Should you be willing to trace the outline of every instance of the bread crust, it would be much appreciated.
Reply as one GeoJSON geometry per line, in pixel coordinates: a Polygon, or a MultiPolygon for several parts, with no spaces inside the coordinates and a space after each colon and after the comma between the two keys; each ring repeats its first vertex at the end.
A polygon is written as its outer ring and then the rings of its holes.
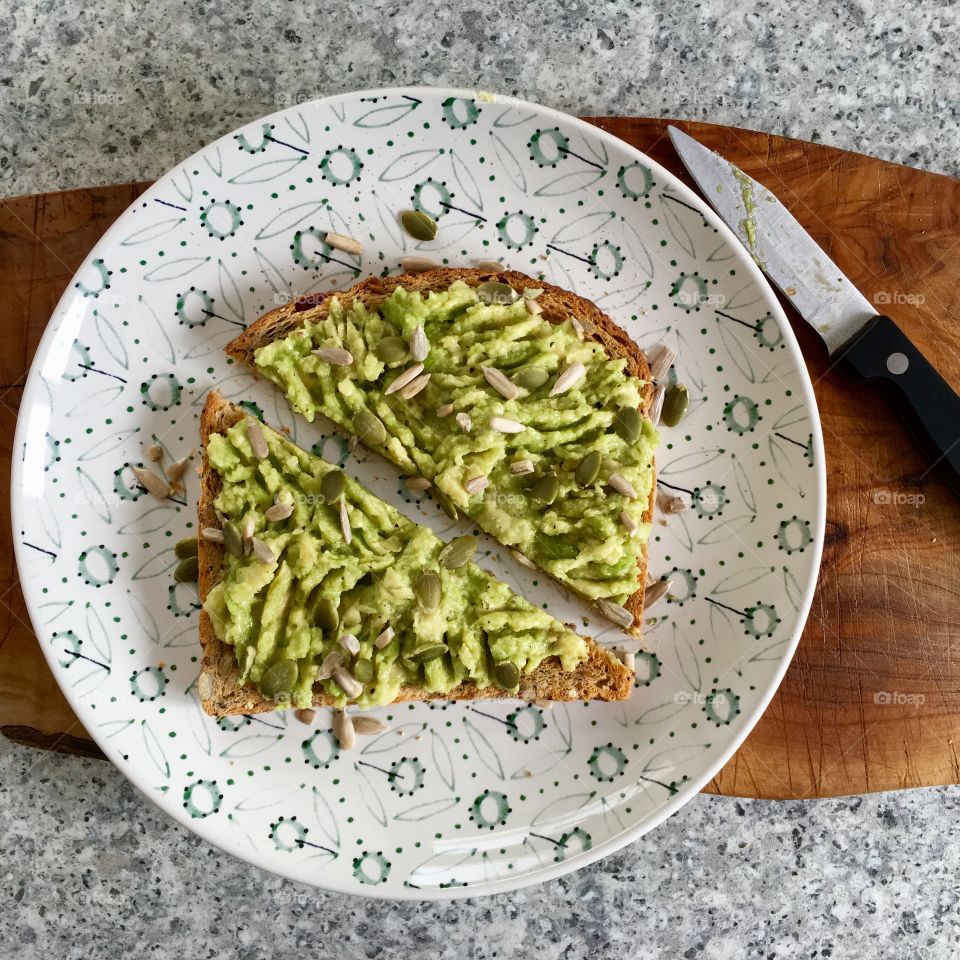
{"type": "MultiPolygon", "coordinates": [[[[648,414],[654,391],[646,356],[629,335],[591,301],[572,292],[516,271],[493,272],[479,269],[444,267],[420,273],[368,278],[343,291],[335,290],[307,295],[264,314],[225,347],[226,353],[258,373],[254,357],[256,349],[270,342],[285,337],[309,320],[314,323],[325,316],[334,296],[346,305],[358,300],[372,311],[398,287],[424,294],[447,289],[456,279],[475,287],[490,280],[506,283],[514,289],[537,288],[543,291],[538,298],[543,318],[554,323],[561,323],[572,315],[583,325],[586,337],[600,344],[609,357],[625,359],[628,373],[645,382],[641,395],[641,413],[648,414]]],[[[638,639],[642,633],[645,589],[648,575],[647,548],[638,559],[637,589],[624,604],[634,618],[633,626],[627,631],[638,639]]],[[[652,522],[656,491],[655,465],[648,506],[643,518],[646,523],[652,522]]]]}
{"type": "MultiPolygon", "coordinates": [[[[417,685],[404,685],[394,702],[440,700],[507,699],[542,700],[626,700],[632,689],[634,673],[591,638],[586,638],[589,656],[572,672],[564,672],[557,657],[548,658],[529,674],[523,675],[519,692],[513,693],[497,688],[480,688],[473,682],[462,683],[446,694],[432,693],[417,685]]],[[[197,689],[204,709],[211,716],[254,714],[276,710],[276,703],[263,697],[255,686],[239,683],[239,669],[233,647],[217,638],[210,616],[201,608],[199,630],[203,654],[197,689]]],[[[202,469],[198,513],[198,529],[221,526],[213,503],[222,488],[221,479],[208,461],[207,446],[210,435],[226,431],[246,415],[241,408],[225,400],[214,390],[208,394],[201,416],[202,469]]],[[[201,604],[219,581],[224,552],[222,545],[206,541],[200,536],[198,548],[199,585],[201,604]]],[[[332,700],[318,683],[314,688],[313,704],[317,707],[332,706],[332,700]]]]}

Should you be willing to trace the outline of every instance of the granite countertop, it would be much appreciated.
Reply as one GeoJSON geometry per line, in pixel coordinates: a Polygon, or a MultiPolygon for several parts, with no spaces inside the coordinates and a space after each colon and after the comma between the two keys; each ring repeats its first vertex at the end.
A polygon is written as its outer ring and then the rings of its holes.
{"type": "MultiPolygon", "coordinates": [[[[478,86],[532,99],[573,113],[665,115],[736,124],[802,137],[956,175],[960,172],[960,72],[956,70],[957,11],[908,0],[887,13],[868,0],[825,7],[763,0],[748,7],[720,0],[690,6],[655,0],[644,5],[543,2],[530,22],[502,6],[457,3],[438,8],[424,0],[317,8],[252,0],[198,4],[160,0],[146,7],[109,0],[83,9],[59,0],[27,0],[5,12],[8,38],[0,79],[0,191],[5,195],[153,178],[209,140],[282,105],[350,89],[413,83],[478,86]]],[[[561,957],[937,957],[959,951],[958,847],[949,841],[960,803],[960,787],[801,803],[746,801],[700,796],[652,833],[612,857],[549,884],[508,895],[442,904],[375,902],[317,891],[267,875],[211,847],[161,814],[109,764],[35,752],[0,740],[0,938],[22,958],[191,957],[326,955],[351,958],[454,955],[465,958],[561,957]]]]}

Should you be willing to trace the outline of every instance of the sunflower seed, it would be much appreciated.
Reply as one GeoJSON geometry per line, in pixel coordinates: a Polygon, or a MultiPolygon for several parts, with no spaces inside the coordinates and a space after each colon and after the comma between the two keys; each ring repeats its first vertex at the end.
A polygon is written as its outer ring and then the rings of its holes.
{"type": "Polygon", "coordinates": [[[352,749],[356,746],[356,735],[353,721],[349,715],[343,710],[335,710],[332,719],[332,730],[341,750],[346,751],[352,749]]]}
{"type": "Polygon", "coordinates": [[[338,651],[334,650],[327,654],[319,667],[316,679],[321,680],[329,679],[335,670],[343,664],[343,655],[338,651]]]}
{"type": "Polygon", "coordinates": [[[535,300],[541,296],[544,292],[543,288],[525,288],[522,293],[523,297],[528,300],[535,300]]]}
{"type": "Polygon", "coordinates": [[[429,353],[430,345],[422,324],[418,324],[414,329],[410,338],[410,352],[414,361],[421,362],[426,359],[429,353]]]}
{"type": "Polygon", "coordinates": [[[517,550],[510,550],[511,554],[517,562],[521,564],[521,565],[530,569],[536,569],[535,565],[523,554],[517,550]]]}
{"type": "Polygon", "coordinates": [[[620,648],[614,648],[613,653],[628,670],[635,671],[635,656],[633,652],[620,648]]]}
{"type": "Polygon", "coordinates": [[[131,467],[132,471],[138,481],[151,495],[160,500],[164,500],[169,497],[171,490],[169,482],[147,469],[138,467],[131,467]]]}
{"type": "Polygon", "coordinates": [[[405,482],[406,486],[413,492],[421,492],[429,489],[432,485],[431,481],[424,477],[412,477],[406,479],[405,482]]]}
{"type": "Polygon", "coordinates": [[[511,474],[518,476],[526,475],[534,472],[534,465],[531,459],[522,459],[511,462],[510,467],[511,474]]]}
{"type": "Polygon", "coordinates": [[[586,336],[586,329],[583,323],[575,317],[571,317],[571,324],[579,340],[583,341],[586,336]]]}
{"type": "Polygon", "coordinates": [[[418,362],[409,367],[398,375],[384,392],[387,396],[399,391],[413,381],[422,374],[424,368],[422,363],[418,362]]]}
{"type": "Polygon", "coordinates": [[[253,537],[255,530],[255,522],[253,516],[247,516],[244,521],[241,531],[241,535],[244,542],[245,552],[249,552],[249,544],[253,537]]]}
{"type": "Polygon", "coordinates": [[[528,299],[525,300],[525,306],[528,313],[532,315],[539,315],[543,313],[543,308],[539,302],[535,299],[528,299]]]}
{"type": "Polygon", "coordinates": [[[622,511],[620,514],[620,520],[630,537],[636,536],[639,531],[639,528],[637,524],[627,511],[622,511]]]}
{"type": "Polygon", "coordinates": [[[464,485],[464,489],[467,493],[473,495],[481,492],[489,485],[489,478],[484,475],[479,475],[466,481],[464,485]]]}
{"type": "Polygon", "coordinates": [[[202,539],[210,543],[224,544],[225,540],[223,531],[217,528],[211,527],[202,528],[201,535],[202,539]]]}
{"type": "Polygon", "coordinates": [[[602,598],[596,601],[596,606],[601,613],[610,620],[625,629],[633,625],[634,621],[634,617],[632,613],[621,605],[602,598]]]}
{"type": "Polygon", "coordinates": [[[349,671],[341,666],[334,669],[333,674],[333,679],[337,682],[347,695],[351,699],[358,697],[363,691],[363,687],[349,671]]]}
{"type": "Polygon", "coordinates": [[[354,634],[346,633],[339,638],[339,644],[348,652],[352,655],[356,655],[360,650],[360,644],[358,639],[354,634]]]}
{"type": "Polygon", "coordinates": [[[525,429],[524,425],[513,420],[501,417],[492,417],[489,424],[490,428],[494,431],[509,434],[517,434],[521,432],[525,429]]]}
{"type": "Polygon", "coordinates": [[[672,580],[668,579],[658,581],[654,584],[646,589],[644,597],[644,608],[645,610],[660,600],[668,593],[672,584],[672,580]]]}
{"type": "Polygon", "coordinates": [[[416,256],[402,258],[401,263],[402,269],[407,273],[415,273],[426,272],[438,268],[440,265],[435,261],[429,258],[416,256]]]}
{"type": "Polygon", "coordinates": [[[659,424],[662,412],[666,391],[666,385],[661,383],[656,385],[650,407],[649,418],[655,425],[659,424]]]}
{"type": "Polygon", "coordinates": [[[648,363],[651,373],[652,380],[656,382],[662,379],[669,371],[677,356],[677,352],[671,348],[664,344],[660,344],[647,355],[648,363]]]}
{"type": "Polygon", "coordinates": [[[167,479],[173,484],[179,484],[183,477],[189,464],[190,457],[187,457],[175,462],[168,467],[166,471],[167,479]]]}
{"type": "Polygon", "coordinates": [[[552,710],[554,706],[553,702],[549,700],[539,698],[532,701],[533,705],[541,709],[548,709],[552,710]]]}
{"type": "Polygon", "coordinates": [[[378,649],[384,649],[393,640],[395,633],[392,627],[388,625],[376,638],[374,641],[374,646],[378,649]]]}
{"type": "Polygon", "coordinates": [[[612,473],[608,479],[609,485],[617,492],[629,498],[634,500],[638,499],[638,495],[632,484],[621,473],[612,473]]]}
{"type": "Polygon", "coordinates": [[[457,413],[455,418],[457,423],[465,432],[469,432],[472,428],[472,418],[468,413],[464,412],[457,413]]]}
{"type": "Polygon", "coordinates": [[[313,355],[330,364],[340,366],[347,366],[353,363],[354,357],[348,350],[337,347],[324,347],[312,351],[313,355]]]}
{"type": "Polygon", "coordinates": [[[431,373],[424,373],[417,377],[403,388],[400,392],[400,398],[405,401],[411,399],[425,389],[431,378],[431,373]]]}
{"type": "Polygon", "coordinates": [[[272,563],[276,559],[273,551],[269,545],[257,537],[251,538],[252,552],[261,563],[272,563]]]}
{"type": "Polygon", "coordinates": [[[347,446],[350,453],[353,453],[356,449],[359,443],[359,438],[352,434],[349,438],[347,446]]]}
{"type": "Polygon", "coordinates": [[[493,367],[482,367],[481,370],[488,384],[492,386],[505,400],[514,400],[519,394],[519,388],[503,373],[499,370],[493,367]]]}
{"type": "Polygon", "coordinates": [[[344,235],[327,231],[325,238],[327,245],[334,249],[336,249],[348,254],[357,256],[361,254],[362,250],[362,244],[354,238],[344,235]]]}
{"type": "Polygon", "coordinates": [[[148,460],[154,462],[158,462],[162,459],[163,455],[162,447],[158,444],[152,444],[147,448],[146,453],[148,460]]]}
{"type": "Polygon", "coordinates": [[[436,236],[438,228],[436,221],[422,210],[406,210],[401,213],[401,222],[405,230],[414,238],[421,241],[432,241],[436,236]]]}
{"type": "Polygon", "coordinates": [[[265,517],[268,521],[272,522],[284,520],[290,517],[293,512],[293,503],[279,502],[273,505],[265,511],[265,517]]]}
{"type": "Polygon", "coordinates": [[[681,513],[688,509],[688,505],[685,499],[679,495],[661,495],[658,499],[658,505],[662,513],[670,515],[681,513]]]}
{"type": "Polygon", "coordinates": [[[352,531],[345,497],[340,499],[339,514],[341,529],[345,540],[348,545],[352,542],[352,531]]]}
{"type": "Polygon", "coordinates": [[[479,260],[476,265],[476,269],[489,272],[500,272],[504,269],[504,265],[497,261],[489,260],[479,260]]]}
{"type": "Polygon", "coordinates": [[[314,709],[308,708],[301,708],[294,713],[297,720],[306,725],[312,725],[316,719],[317,713],[314,709]]]}
{"type": "Polygon", "coordinates": [[[437,407],[435,413],[438,418],[443,418],[452,413],[454,408],[452,403],[447,403],[437,407]]]}
{"type": "Polygon", "coordinates": [[[584,364],[576,362],[567,367],[562,374],[558,377],[551,390],[549,396],[553,397],[564,393],[570,389],[582,379],[586,372],[584,364]]]}
{"type": "Polygon", "coordinates": [[[269,448],[264,434],[259,422],[249,417],[246,422],[246,430],[253,454],[257,459],[262,460],[268,457],[269,453],[269,448]]]}
{"type": "Polygon", "coordinates": [[[355,731],[359,735],[371,736],[387,732],[391,729],[388,724],[376,718],[364,716],[358,716],[352,719],[355,731]]]}

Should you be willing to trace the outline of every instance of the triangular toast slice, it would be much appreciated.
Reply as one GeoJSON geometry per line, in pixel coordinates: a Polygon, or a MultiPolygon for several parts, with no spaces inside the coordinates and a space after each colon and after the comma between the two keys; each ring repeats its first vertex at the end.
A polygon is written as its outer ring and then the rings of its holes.
{"type": "Polygon", "coordinates": [[[588,299],[517,272],[443,268],[417,274],[369,278],[344,291],[310,295],[266,313],[227,346],[226,352],[280,386],[294,410],[311,419],[320,412],[394,463],[406,475],[432,482],[431,494],[450,515],[466,514],[484,530],[589,601],[634,636],[640,636],[655,485],[653,452],[657,436],[648,416],[654,392],[648,360],[628,335],[588,299]],[[600,471],[583,483],[575,468],[589,454],[601,459],[600,471]]]}
{"type": "Polygon", "coordinates": [[[199,540],[200,629],[203,657],[198,687],[204,709],[213,716],[258,713],[289,706],[376,705],[378,701],[455,700],[512,697],[531,700],[623,700],[630,695],[634,674],[617,657],[591,639],[583,639],[470,562],[448,569],[438,557],[444,544],[428,529],[412,522],[341,473],[349,542],[340,517],[339,500],[329,504],[323,478],[339,470],[251,418],[243,409],[210,392],[201,417],[202,473],[198,511],[199,531],[222,530],[231,522],[243,538],[246,515],[257,518],[249,554],[238,553],[234,537],[231,554],[209,531],[199,540]],[[378,666],[359,697],[348,697],[334,676],[310,682],[309,675],[335,651],[353,683],[360,658],[378,666]],[[276,685],[278,671],[265,675],[280,660],[298,662],[297,678],[288,692],[281,680],[276,698],[264,695],[253,680],[276,685]],[[426,569],[439,577],[443,599],[436,610],[418,600],[417,578],[426,569]],[[320,629],[319,599],[338,608],[339,625],[320,629]],[[294,504],[293,514],[269,522],[264,514],[275,501],[294,504]],[[444,689],[464,660],[471,660],[474,674],[488,677],[482,684],[465,675],[444,689]],[[518,662],[519,684],[507,689],[499,663],[518,662]],[[515,636],[522,636],[533,668],[526,673],[523,657],[511,645],[515,636]],[[447,651],[418,664],[406,658],[422,654],[426,645],[447,651]],[[374,641],[395,626],[395,636],[379,648],[374,641]],[[257,455],[260,437],[267,442],[267,456],[257,455]],[[386,624],[383,611],[389,611],[394,624],[386,624]],[[247,669],[241,672],[238,650],[247,669]],[[235,601],[228,610],[228,591],[235,601]]]}

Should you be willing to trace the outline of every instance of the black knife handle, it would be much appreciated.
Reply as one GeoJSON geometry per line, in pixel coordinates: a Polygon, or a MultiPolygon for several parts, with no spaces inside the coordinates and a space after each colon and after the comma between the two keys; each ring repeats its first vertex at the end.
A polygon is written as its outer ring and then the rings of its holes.
{"type": "Polygon", "coordinates": [[[881,315],[870,320],[854,338],[836,352],[841,368],[850,378],[857,381],[883,379],[894,386],[894,399],[915,437],[950,487],[960,494],[960,397],[912,343],[891,318],[881,315]]]}

